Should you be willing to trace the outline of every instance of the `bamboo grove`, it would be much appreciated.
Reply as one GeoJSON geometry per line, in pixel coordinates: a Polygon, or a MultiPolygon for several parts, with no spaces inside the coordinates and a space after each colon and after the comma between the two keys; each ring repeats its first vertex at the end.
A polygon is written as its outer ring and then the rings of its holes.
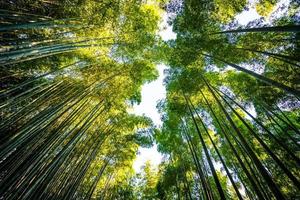
{"type": "Polygon", "coordinates": [[[202,199],[206,200],[223,199],[300,199],[299,149],[300,119],[299,105],[300,99],[300,47],[299,2],[295,0],[288,1],[266,0],[255,1],[255,6],[245,0],[224,1],[214,0],[146,0],[103,0],[61,1],[18,0],[14,1],[0,0],[0,137],[0,199],[181,199],[202,199]],[[166,98],[157,104],[163,123],[161,127],[155,126],[149,117],[131,114],[132,106],[141,102],[141,89],[144,84],[154,80],[159,76],[156,67],[160,62],[169,66],[165,73],[166,98]],[[149,147],[156,143],[164,158],[157,170],[152,169],[151,163],[146,163],[143,172],[136,175],[132,166],[140,147],[149,147]],[[169,22],[177,36],[175,40],[164,41],[158,34],[163,13],[170,15],[169,22]],[[242,26],[235,22],[236,16],[252,6],[262,18],[242,26]],[[287,3],[278,7],[281,1],[287,3]]]}

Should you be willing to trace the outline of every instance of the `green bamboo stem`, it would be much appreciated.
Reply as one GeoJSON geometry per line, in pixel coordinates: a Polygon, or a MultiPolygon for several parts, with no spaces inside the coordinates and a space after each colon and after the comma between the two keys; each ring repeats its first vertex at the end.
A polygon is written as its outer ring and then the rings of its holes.
{"type": "Polygon", "coordinates": [[[276,199],[280,200],[285,199],[285,198],[277,186],[273,181],[271,176],[270,175],[266,170],[251,148],[250,147],[245,139],[242,135],[239,129],[238,129],[233,121],[229,115],[226,111],[223,106],[217,98],[210,86],[202,76],[202,78],[203,80],[209,89],[216,100],[218,104],[222,110],[228,120],[232,126],[243,144],[243,145],[247,150],[247,151],[251,157],[252,160],[255,164],[261,174],[269,187],[272,191],[276,199]]]}

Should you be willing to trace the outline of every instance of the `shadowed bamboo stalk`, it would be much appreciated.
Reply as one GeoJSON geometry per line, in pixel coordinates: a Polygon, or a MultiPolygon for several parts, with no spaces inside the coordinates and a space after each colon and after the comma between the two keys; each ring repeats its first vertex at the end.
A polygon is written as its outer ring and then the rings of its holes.
{"type": "Polygon", "coordinates": [[[219,193],[221,199],[226,199],[225,195],[222,188],[218,177],[217,176],[215,169],[212,162],[207,148],[205,143],[203,139],[199,128],[195,119],[193,115],[193,113],[190,107],[187,97],[184,95],[186,102],[188,108],[191,116],[193,120],[195,126],[201,142],[202,146],[204,149],[205,154],[210,167],[212,173],[219,193]]]}
{"type": "Polygon", "coordinates": [[[275,53],[268,52],[264,51],[254,50],[256,49],[240,48],[234,48],[240,50],[248,51],[256,53],[262,54],[267,56],[284,62],[297,67],[298,67],[299,69],[300,65],[295,63],[294,62],[299,62],[299,59],[297,57],[286,55],[275,53]],[[290,61],[295,61],[293,62],[292,62],[290,61]]]}
{"type": "MultiPolygon", "coordinates": [[[[248,180],[250,181],[251,185],[259,198],[264,199],[258,187],[257,188],[257,183],[256,183],[253,178],[256,176],[251,175],[249,171],[246,167],[239,154],[231,141],[229,137],[230,131],[225,122],[221,123],[220,119],[217,116],[217,115],[210,104],[209,104],[207,99],[204,94],[203,97],[205,100],[206,104],[211,112],[213,117],[216,121],[216,122],[220,129],[222,134],[225,138],[230,147],[231,150],[235,156],[237,158],[238,162],[242,168],[243,171],[246,175],[248,180]]],[[[235,138],[235,136],[233,136],[233,137],[237,143],[238,145],[239,143],[235,138]]],[[[239,175],[238,172],[237,174],[239,175]]],[[[244,188],[246,188],[245,186],[244,188]]]]}
{"type": "Polygon", "coordinates": [[[295,161],[300,165],[300,160],[289,148],[286,144],[285,144],[279,139],[265,126],[257,119],[250,113],[246,110],[244,109],[242,105],[241,105],[232,98],[225,93],[215,87],[213,87],[217,92],[222,93],[225,97],[231,101],[240,108],[249,116],[254,120],[256,124],[260,125],[263,129],[263,130],[267,132],[269,136],[277,142],[284,150],[288,152],[290,156],[292,156],[295,161]]]}
{"type": "Polygon", "coordinates": [[[281,161],[272,151],[267,145],[257,134],[250,126],[230,104],[231,103],[228,103],[224,97],[220,96],[223,100],[234,113],[242,122],[252,134],[261,145],[266,151],[274,160],[278,165],[290,179],[294,184],[294,185],[300,189],[300,183],[297,179],[288,169],[281,161]]]}
{"type": "Polygon", "coordinates": [[[298,25],[291,25],[287,26],[275,26],[269,27],[251,28],[239,29],[223,31],[217,32],[212,34],[216,34],[233,33],[238,33],[255,32],[300,32],[300,26],[298,25]]]}
{"type": "Polygon", "coordinates": [[[285,199],[285,198],[275,183],[270,175],[264,167],[261,162],[257,157],[245,139],[240,131],[237,127],[232,119],[227,112],[224,107],[220,102],[213,90],[202,75],[201,76],[202,80],[203,80],[220,107],[225,115],[227,119],[230,123],[234,129],[243,145],[246,149],[254,163],[266,182],[269,187],[272,191],[277,200],[285,199]]]}
{"type": "Polygon", "coordinates": [[[218,57],[205,54],[201,54],[203,55],[210,58],[218,60],[236,69],[236,70],[244,72],[252,76],[258,80],[259,80],[271,86],[277,87],[277,88],[281,89],[286,92],[295,95],[296,97],[300,97],[300,91],[296,89],[290,87],[282,84],[278,82],[261,75],[258,74],[249,70],[232,63],[228,62],[223,59],[219,58],[218,57]]]}
{"type": "Polygon", "coordinates": [[[193,143],[191,137],[188,132],[187,128],[183,120],[182,121],[182,122],[184,130],[183,132],[187,141],[189,149],[192,155],[193,160],[195,164],[196,168],[200,178],[202,186],[203,187],[205,196],[207,200],[213,199],[213,195],[209,190],[207,184],[207,180],[205,180],[205,177],[201,167],[201,165],[198,157],[193,143]]]}
{"type": "MultiPolygon", "coordinates": [[[[221,155],[217,147],[211,137],[203,121],[199,115],[195,108],[194,109],[195,111],[197,116],[200,121],[202,125],[205,130],[205,131],[217,154],[223,166],[230,181],[233,186],[236,193],[239,199],[242,200],[243,198],[239,191],[239,190],[234,181],[229,170],[226,165],[224,160],[221,155]]],[[[204,97],[204,95],[200,88],[200,91],[203,97],[204,97]]],[[[192,103],[193,102],[190,102],[192,106],[193,107],[194,107],[192,103]]],[[[205,99],[207,104],[208,104],[207,100],[205,99]]]]}

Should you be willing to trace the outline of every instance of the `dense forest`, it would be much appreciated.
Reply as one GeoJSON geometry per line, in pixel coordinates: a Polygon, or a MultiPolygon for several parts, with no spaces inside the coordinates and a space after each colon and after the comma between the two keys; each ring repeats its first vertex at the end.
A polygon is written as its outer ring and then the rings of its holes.
{"type": "Polygon", "coordinates": [[[230,199],[269,200],[300,199],[300,17],[300,2],[296,0],[139,0],[0,0],[0,200],[17,199],[95,199],[150,200],[197,199],[202,200],[230,199]],[[164,84],[167,92],[166,98],[158,102],[157,108],[161,116],[162,126],[156,126],[149,117],[133,114],[130,109],[141,102],[141,90],[143,85],[158,78],[158,64],[166,64],[164,84]],[[155,144],[164,158],[156,170],[148,161],[140,173],[134,173],[133,164],[140,147],[150,147],[155,144]],[[176,34],[176,39],[163,40],[159,33],[163,16],[168,16],[168,23],[176,34]],[[236,16],[250,9],[254,10],[262,17],[243,25],[238,23],[236,16]]]}

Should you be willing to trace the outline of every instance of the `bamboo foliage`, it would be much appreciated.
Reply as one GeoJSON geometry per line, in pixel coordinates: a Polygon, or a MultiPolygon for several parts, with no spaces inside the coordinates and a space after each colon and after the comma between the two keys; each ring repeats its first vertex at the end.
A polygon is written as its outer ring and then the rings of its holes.
{"type": "MultiPolygon", "coordinates": [[[[183,10],[174,23],[177,36],[176,43],[172,44],[173,50],[169,63],[170,67],[166,80],[167,90],[167,100],[161,106],[164,122],[161,133],[156,136],[161,145],[162,149],[176,157],[180,163],[188,164],[188,158],[180,159],[183,150],[189,158],[192,166],[190,170],[198,179],[189,183],[195,184],[199,181],[200,190],[195,190],[192,194],[192,198],[209,199],[219,198],[234,199],[289,199],[294,197],[299,190],[299,175],[297,171],[299,160],[298,134],[299,130],[298,117],[299,90],[298,83],[284,76],[280,78],[276,74],[280,72],[287,74],[291,77],[298,75],[298,40],[284,40],[279,38],[298,36],[298,25],[283,26],[239,28],[226,31],[216,31],[212,34],[206,34],[217,29],[209,21],[203,21],[202,28],[195,29],[191,21],[196,12],[190,12],[196,8],[190,7],[193,1],[184,3],[190,11],[183,10]],[[281,98],[295,102],[295,106],[283,111],[279,102],[281,98]],[[171,138],[178,135],[182,138],[176,141],[176,148],[169,147],[167,141],[173,142],[171,138]],[[262,66],[262,72],[257,72],[254,65],[262,66]],[[187,149],[178,151],[179,145],[187,149]],[[270,43],[270,38],[277,39],[270,43]],[[230,181],[230,186],[223,182],[230,181]],[[221,166],[217,170],[214,166],[221,166]],[[206,160],[201,162],[203,156],[206,160]],[[253,106],[250,111],[249,105],[253,106]]],[[[175,194],[170,191],[170,195],[175,194]]]]}
{"type": "MultiPolygon", "coordinates": [[[[299,128],[299,25],[297,17],[274,19],[269,26],[251,23],[244,29],[228,22],[245,9],[246,1],[242,0],[221,3],[217,1],[194,0],[174,2],[129,0],[115,1],[62,1],[16,1],[15,5],[7,1],[0,1],[0,193],[0,199],[191,199],[211,200],[216,199],[296,199],[300,189],[299,128]],[[164,82],[167,90],[166,100],[159,103],[158,107],[162,115],[163,126],[155,128],[148,117],[131,114],[132,105],[141,102],[141,85],[156,79],[158,75],[155,65],[162,62],[169,65],[164,82]],[[132,165],[140,146],[149,146],[154,139],[164,157],[156,172],[147,163],[141,174],[134,175],[132,165]],[[177,35],[175,40],[164,41],[157,35],[163,9],[170,9],[173,5],[176,16],[169,21],[177,35]]],[[[291,2],[287,9],[290,17],[295,11],[291,2]]]]}
{"type": "MultiPolygon", "coordinates": [[[[1,171],[0,186],[0,197],[7,199],[70,199],[79,198],[90,199],[109,186],[109,182],[103,187],[98,185],[103,181],[111,179],[113,173],[117,174],[132,168],[128,167],[116,169],[124,157],[132,161],[136,154],[138,142],[128,138],[136,138],[137,129],[148,128],[151,124],[147,118],[135,116],[127,113],[129,99],[136,100],[132,97],[139,91],[141,84],[154,78],[156,73],[150,62],[138,70],[134,70],[136,74],[130,73],[137,63],[145,63],[143,56],[133,57],[123,50],[117,49],[123,45],[139,47],[139,40],[147,41],[139,35],[132,36],[131,31],[127,26],[127,33],[120,32],[124,27],[113,28],[108,24],[87,24],[85,19],[74,17],[53,17],[9,10],[2,10],[1,15],[0,43],[1,87],[1,116],[0,167],[1,171]],[[116,55],[115,51],[122,51],[123,57],[127,57],[126,62],[116,55]],[[144,70],[149,71],[142,76],[138,76],[144,70]],[[7,74],[6,69],[12,72],[7,74]]],[[[146,13],[147,5],[138,6],[131,4],[122,9],[126,10],[135,9],[138,16],[146,13]]],[[[143,17],[153,17],[153,27],[157,26],[158,18],[154,12],[143,17]]],[[[145,28],[150,40],[154,39],[153,30],[145,28]]],[[[135,23],[129,20],[125,23],[135,23]]],[[[122,15],[122,12],[116,14],[122,15]]]]}

